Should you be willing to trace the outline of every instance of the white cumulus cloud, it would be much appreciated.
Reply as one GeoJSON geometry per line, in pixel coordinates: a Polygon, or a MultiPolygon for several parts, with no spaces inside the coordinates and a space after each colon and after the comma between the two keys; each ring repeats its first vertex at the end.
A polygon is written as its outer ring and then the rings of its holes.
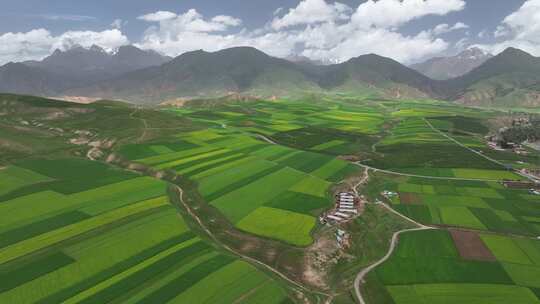
{"type": "Polygon", "coordinates": [[[139,17],[139,19],[158,24],[150,26],[145,32],[141,41],[135,45],[144,49],[152,49],[165,54],[173,56],[189,51],[200,49],[204,49],[209,51],[213,51],[242,43],[242,34],[223,34],[223,32],[242,24],[242,20],[231,16],[223,15],[218,15],[211,18],[206,18],[194,9],[191,9],[182,14],[158,12],[139,17]]]}
{"type": "MultiPolygon", "coordinates": [[[[446,50],[450,44],[439,36],[443,33],[468,27],[464,23],[442,24],[433,29],[407,35],[400,33],[400,28],[410,21],[430,15],[442,15],[461,10],[466,6],[464,0],[368,0],[353,8],[341,3],[327,0],[301,0],[296,7],[286,10],[278,9],[265,26],[254,29],[241,28],[242,20],[233,16],[224,15],[204,16],[193,8],[184,12],[158,11],[139,16],[137,19],[150,24],[135,45],[144,49],[152,49],[167,55],[176,56],[186,52],[201,49],[213,51],[236,46],[253,46],[273,56],[284,57],[292,55],[302,55],[315,59],[327,61],[344,61],[363,54],[375,53],[407,63],[435,55],[446,50]]],[[[125,21],[115,20],[109,30],[99,32],[89,31],[68,31],[56,37],[43,28],[25,33],[7,33],[0,36],[0,61],[38,59],[47,55],[56,48],[65,49],[77,44],[88,47],[95,43],[109,51],[130,42],[120,29],[125,21]]],[[[510,17],[507,24],[515,23],[510,17]]]]}
{"type": "Polygon", "coordinates": [[[277,30],[288,27],[297,25],[318,23],[323,22],[333,22],[337,20],[341,20],[348,19],[351,8],[344,4],[337,2],[331,4],[326,2],[325,0],[305,0],[300,2],[298,6],[289,10],[289,12],[282,17],[275,17],[271,24],[272,28],[277,30]]]}
{"type": "Polygon", "coordinates": [[[494,33],[495,38],[499,38],[499,42],[493,44],[477,45],[476,46],[495,54],[502,52],[505,49],[509,47],[514,47],[519,48],[536,56],[540,56],[540,0],[527,0],[518,10],[507,16],[497,28],[494,33]]]}
{"type": "Polygon", "coordinates": [[[57,36],[52,35],[47,29],[36,29],[28,32],[20,33],[14,33],[10,32],[0,35],[0,63],[5,63],[11,61],[38,60],[44,58],[56,49],[64,50],[76,45],[80,45],[84,47],[89,47],[94,44],[100,46],[106,50],[111,51],[130,42],[125,35],[117,29],[106,30],[101,32],[87,31],[69,31],[57,36]]]}
{"type": "Polygon", "coordinates": [[[119,29],[112,29],[110,30],[105,30],[100,32],[90,31],[68,31],[59,36],[53,38],[55,41],[52,46],[53,49],[61,49],[63,50],[71,48],[75,45],[79,45],[88,48],[93,45],[97,45],[110,52],[123,45],[130,44],[128,39],[119,29]]]}
{"type": "Polygon", "coordinates": [[[470,27],[462,22],[458,22],[452,26],[449,26],[451,25],[445,23],[437,25],[433,30],[433,33],[436,35],[446,34],[447,33],[462,29],[467,29],[470,27]]]}
{"type": "Polygon", "coordinates": [[[353,23],[360,27],[367,28],[374,27],[391,28],[400,26],[410,21],[429,15],[445,15],[452,12],[463,10],[465,7],[465,1],[461,0],[379,0],[377,1],[369,0],[360,4],[352,18],[353,23]]]}
{"type": "MultiPolygon", "coordinates": [[[[147,29],[142,39],[137,45],[142,48],[156,50],[171,56],[176,56],[185,52],[200,49],[212,51],[235,46],[253,46],[274,56],[283,57],[298,54],[319,60],[344,61],[356,56],[369,53],[376,53],[396,59],[405,63],[440,53],[448,48],[448,43],[432,31],[424,31],[414,35],[404,35],[398,32],[399,27],[412,20],[429,15],[443,15],[464,9],[465,2],[461,0],[390,0],[368,1],[361,4],[355,9],[338,2],[328,2],[324,0],[304,0],[286,12],[278,10],[266,27],[253,30],[242,29],[235,32],[231,31],[241,24],[241,20],[230,16],[205,17],[193,9],[180,14],[158,12],[138,17],[140,19],[156,23],[147,29]]],[[[437,29],[438,33],[466,28],[466,24],[458,23],[452,26],[446,25],[437,29]]]]}
{"type": "Polygon", "coordinates": [[[170,19],[176,18],[177,15],[175,13],[167,11],[157,11],[157,12],[144,15],[138,17],[139,20],[142,20],[150,22],[157,22],[170,19]]]}

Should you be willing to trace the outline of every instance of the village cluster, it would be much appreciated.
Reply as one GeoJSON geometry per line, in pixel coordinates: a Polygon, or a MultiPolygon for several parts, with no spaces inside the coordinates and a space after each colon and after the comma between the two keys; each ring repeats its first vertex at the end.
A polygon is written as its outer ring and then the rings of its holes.
{"type": "Polygon", "coordinates": [[[319,219],[322,224],[332,224],[344,222],[349,220],[358,215],[359,200],[352,193],[346,192],[341,192],[336,195],[336,201],[335,208],[326,213],[321,215],[319,219]]]}

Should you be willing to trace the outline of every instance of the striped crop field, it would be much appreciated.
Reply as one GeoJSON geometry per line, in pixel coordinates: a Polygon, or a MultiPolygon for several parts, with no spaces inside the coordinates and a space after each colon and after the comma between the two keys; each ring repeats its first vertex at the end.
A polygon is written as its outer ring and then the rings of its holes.
{"type": "Polygon", "coordinates": [[[171,169],[180,175],[194,180],[198,183],[200,192],[208,203],[216,208],[236,227],[246,232],[300,246],[312,244],[312,232],[316,226],[316,214],[331,205],[332,201],[329,195],[329,190],[334,183],[359,169],[345,162],[329,155],[271,144],[244,133],[238,134],[227,129],[207,129],[203,134],[199,131],[178,136],[178,140],[185,143],[190,143],[187,148],[134,160],[143,164],[151,164],[157,169],[171,169]],[[300,223],[296,235],[280,231],[280,227],[291,227],[300,223]]]}
{"type": "MultiPolygon", "coordinates": [[[[63,172],[62,162],[40,160],[35,172],[30,169],[36,162],[21,163],[21,167],[8,167],[0,178],[10,188],[2,193],[0,204],[0,303],[193,303],[202,298],[215,303],[254,303],[259,298],[272,297],[271,303],[280,303],[288,298],[286,290],[269,276],[247,263],[217,251],[191,231],[167,199],[165,182],[115,170],[90,161],[73,161],[66,159],[72,165],[69,170],[95,167],[91,176],[75,176],[70,172],[63,172]],[[57,192],[72,183],[79,184],[82,191],[66,193],[57,192]]],[[[161,153],[171,153],[170,149],[153,149],[161,153]]]]}

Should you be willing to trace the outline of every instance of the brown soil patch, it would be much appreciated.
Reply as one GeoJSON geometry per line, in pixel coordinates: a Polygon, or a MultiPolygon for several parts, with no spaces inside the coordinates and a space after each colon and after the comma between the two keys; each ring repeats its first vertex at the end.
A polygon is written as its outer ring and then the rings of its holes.
{"type": "Polygon", "coordinates": [[[451,230],[451,234],[455,244],[461,257],[468,260],[493,261],[497,260],[492,253],[483,242],[480,237],[476,232],[467,231],[451,230]]]}
{"type": "Polygon", "coordinates": [[[162,105],[168,106],[183,107],[189,100],[190,99],[183,98],[177,98],[175,99],[167,100],[159,104],[162,105]]]}
{"type": "Polygon", "coordinates": [[[362,160],[362,158],[360,156],[356,155],[341,155],[337,158],[347,161],[354,162],[362,160]]]}
{"type": "Polygon", "coordinates": [[[419,195],[414,193],[410,193],[400,192],[399,194],[400,202],[404,204],[422,204],[422,199],[419,195]]]}
{"type": "Polygon", "coordinates": [[[96,98],[81,96],[61,96],[57,97],[51,97],[49,98],[53,99],[70,102],[82,104],[89,104],[94,102],[100,99],[101,98],[96,98]]]}
{"type": "Polygon", "coordinates": [[[338,259],[342,252],[337,246],[333,232],[329,232],[319,236],[311,246],[307,248],[304,258],[304,267],[302,277],[303,281],[307,282],[311,285],[324,290],[328,290],[327,278],[328,270],[330,269],[337,263],[338,259]]]}

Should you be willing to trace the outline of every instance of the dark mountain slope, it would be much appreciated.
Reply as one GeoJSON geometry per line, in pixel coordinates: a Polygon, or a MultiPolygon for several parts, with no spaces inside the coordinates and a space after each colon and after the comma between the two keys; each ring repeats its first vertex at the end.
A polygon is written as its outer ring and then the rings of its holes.
{"type": "Polygon", "coordinates": [[[10,93],[38,95],[54,95],[68,88],[73,82],[68,78],[60,76],[37,67],[30,67],[21,63],[9,63],[0,67],[0,92],[6,93],[10,93]]]}
{"type": "Polygon", "coordinates": [[[390,97],[425,97],[432,93],[432,80],[416,71],[409,68],[392,59],[372,54],[357,57],[343,63],[324,67],[321,68],[323,72],[318,83],[324,88],[331,90],[359,91],[368,88],[377,90],[390,97]]]}
{"type": "Polygon", "coordinates": [[[464,76],[439,83],[438,89],[447,99],[456,100],[465,104],[508,107],[519,106],[540,106],[540,95],[538,89],[540,81],[540,59],[518,49],[513,48],[509,48],[498,55],[488,60],[480,66],[464,76]]]}
{"type": "Polygon", "coordinates": [[[431,86],[432,80],[413,70],[404,66],[393,60],[375,55],[367,55],[358,57],[341,64],[323,66],[306,64],[295,64],[286,60],[271,57],[256,49],[248,47],[238,47],[211,53],[200,51],[186,53],[161,66],[140,70],[125,74],[113,80],[97,84],[89,87],[72,90],[71,95],[98,96],[104,98],[119,98],[141,102],[154,103],[179,97],[204,97],[221,96],[233,93],[253,94],[263,96],[292,96],[310,91],[318,91],[343,92],[391,97],[427,97],[432,91],[431,86]]]}
{"type": "Polygon", "coordinates": [[[430,59],[424,62],[412,65],[409,67],[433,79],[440,80],[445,80],[462,76],[468,73],[482,64],[487,60],[493,57],[493,56],[477,48],[472,48],[464,51],[455,56],[447,57],[438,57],[430,59]]]}
{"type": "Polygon", "coordinates": [[[163,58],[158,54],[129,47],[121,48],[116,55],[110,55],[96,47],[89,49],[76,49],[66,52],[57,52],[42,62],[22,64],[11,64],[0,68],[0,91],[44,95],[66,95],[127,100],[138,103],[155,104],[179,98],[211,98],[237,94],[260,97],[282,96],[297,97],[309,92],[350,93],[358,96],[396,98],[435,98],[458,101],[466,104],[505,107],[527,106],[531,107],[540,106],[540,59],[516,49],[509,49],[490,59],[467,74],[457,78],[443,81],[433,80],[391,59],[372,54],[360,56],[343,63],[331,65],[296,64],[286,60],[272,57],[254,48],[240,47],[213,52],[196,51],[183,54],[161,65],[132,70],[150,64],[158,64],[163,58]],[[113,74],[127,69],[128,72],[118,75],[113,74]]]}
{"type": "Polygon", "coordinates": [[[95,82],[109,79],[128,72],[152,66],[158,66],[172,59],[169,57],[163,56],[153,51],[145,51],[132,46],[122,46],[113,54],[108,53],[98,46],[93,46],[88,49],[77,46],[65,51],[56,50],[53,54],[38,62],[34,61],[24,63],[30,66],[37,67],[60,76],[68,77],[74,81],[77,81],[77,86],[86,85],[95,82]]]}
{"type": "Polygon", "coordinates": [[[73,90],[74,93],[84,95],[94,95],[127,99],[142,102],[155,102],[177,97],[193,96],[222,96],[232,92],[239,92],[269,94],[290,94],[302,90],[318,90],[317,86],[309,80],[299,67],[285,60],[269,56],[253,48],[245,47],[238,47],[211,53],[200,51],[188,52],[161,66],[144,69],[125,74],[113,80],[85,88],[73,90]]]}
{"type": "Polygon", "coordinates": [[[116,54],[110,54],[96,46],[86,49],[79,46],[66,51],[57,50],[52,54],[41,61],[30,61],[19,63],[9,63],[0,67],[0,92],[26,94],[45,96],[56,96],[71,88],[85,86],[100,81],[104,81],[128,72],[147,67],[162,64],[171,59],[151,51],[144,51],[132,46],[120,47],[116,54]]]}

